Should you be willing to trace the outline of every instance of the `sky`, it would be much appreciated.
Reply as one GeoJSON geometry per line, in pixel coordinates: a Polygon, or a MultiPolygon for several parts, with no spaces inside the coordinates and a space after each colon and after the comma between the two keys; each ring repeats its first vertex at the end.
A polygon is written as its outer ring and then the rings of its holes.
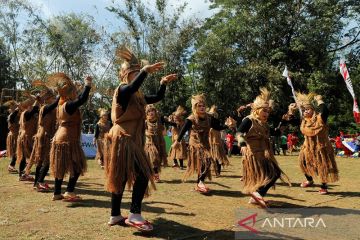
{"type": "MultiPolygon", "coordinates": [[[[109,28],[115,28],[119,21],[114,14],[105,9],[105,7],[110,6],[123,4],[123,0],[30,0],[30,2],[37,6],[41,9],[43,16],[47,18],[51,18],[53,16],[64,13],[86,13],[94,17],[97,24],[101,26],[105,26],[109,28]]],[[[183,15],[184,18],[195,16],[201,19],[212,16],[213,11],[209,10],[209,2],[206,0],[188,0],[188,5],[183,15]]],[[[169,0],[169,6],[177,6],[180,4],[185,2],[185,0],[169,0]]],[[[144,0],[143,2],[147,4],[151,8],[155,5],[155,0],[144,0]]]]}
{"type": "MultiPolygon", "coordinates": [[[[42,17],[46,19],[50,19],[55,16],[63,14],[74,13],[85,13],[93,17],[97,26],[103,26],[107,33],[119,31],[119,27],[125,26],[123,22],[117,18],[115,14],[108,11],[104,7],[124,5],[124,0],[27,0],[33,5],[40,10],[42,17]]],[[[187,7],[182,16],[185,19],[189,17],[195,17],[199,19],[204,19],[211,16],[214,12],[213,10],[209,10],[210,3],[206,0],[168,0],[169,12],[170,16],[172,9],[186,2],[188,3],[187,7]]],[[[141,0],[145,5],[151,9],[154,9],[156,0],[141,0]]],[[[101,62],[108,64],[109,60],[106,55],[98,57],[101,62]]],[[[20,21],[20,22],[26,23],[26,14],[20,21]]],[[[98,71],[103,71],[103,68],[98,71]]]]}

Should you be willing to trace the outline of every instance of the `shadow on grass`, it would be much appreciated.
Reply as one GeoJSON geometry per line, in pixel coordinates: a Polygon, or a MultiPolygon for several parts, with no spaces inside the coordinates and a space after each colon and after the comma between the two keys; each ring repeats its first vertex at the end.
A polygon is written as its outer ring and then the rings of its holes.
{"type": "MultiPolygon", "coordinates": [[[[154,227],[154,231],[148,233],[144,233],[136,231],[132,234],[138,237],[150,238],[163,239],[186,240],[205,240],[219,240],[238,239],[242,238],[236,238],[235,231],[230,229],[225,229],[210,231],[206,231],[174,221],[161,218],[156,218],[152,223],[154,227]]],[[[262,232],[254,237],[260,237],[260,235],[262,239],[287,239],[298,240],[303,239],[287,235],[278,233],[268,233],[262,232]]]]}
{"type": "Polygon", "coordinates": [[[98,186],[104,188],[104,184],[91,182],[83,182],[86,181],[91,180],[88,178],[80,178],[78,183],[76,184],[79,186],[98,186]]]}
{"type": "Polygon", "coordinates": [[[177,203],[172,203],[160,201],[153,201],[149,202],[145,202],[150,205],[151,204],[164,204],[174,206],[180,207],[184,207],[184,205],[176,204],[177,203]]]}
{"type": "MultiPolygon", "coordinates": [[[[303,189],[319,188],[321,187],[321,184],[313,184],[313,185],[306,188],[303,189]]],[[[281,182],[277,182],[276,185],[281,186],[289,187],[288,183],[281,182]]],[[[301,188],[301,183],[297,182],[293,183],[292,181],[292,186],[290,187],[296,187],[301,188]]],[[[334,187],[338,186],[340,185],[332,184],[327,186],[329,187],[327,188],[332,189],[334,187]]]]}
{"type": "Polygon", "coordinates": [[[295,198],[288,195],[280,194],[267,194],[266,197],[271,197],[284,198],[288,199],[302,202],[306,202],[306,200],[300,199],[295,198]]]}
{"type": "Polygon", "coordinates": [[[244,194],[240,191],[223,190],[211,190],[208,195],[211,196],[215,195],[218,196],[230,197],[239,198],[244,196],[244,194]]]}
{"type": "MultiPolygon", "coordinates": [[[[320,206],[301,206],[293,204],[289,205],[291,206],[285,206],[289,203],[283,203],[286,204],[278,208],[281,208],[279,212],[275,210],[276,214],[282,213],[286,213],[297,214],[302,218],[310,217],[315,215],[318,216],[324,214],[324,215],[339,216],[344,216],[349,215],[353,216],[355,221],[357,222],[358,217],[360,214],[360,210],[354,209],[348,209],[332,207],[324,206],[318,207],[320,206]]],[[[268,209],[270,213],[272,209],[277,208],[277,207],[270,206],[272,207],[268,209]]],[[[341,218],[340,221],[342,221],[341,218]]]]}
{"type": "Polygon", "coordinates": [[[360,192],[331,192],[331,190],[328,194],[332,196],[347,197],[360,197],[360,192]]]}
{"type": "MultiPolygon", "coordinates": [[[[108,192],[104,190],[98,190],[86,188],[79,188],[78,185],[75,189],[76,194],[83,195],[89,195],[98,196],[111,197],[111,193],[108,192]]],[[[80,184],[79,184],[80,186],[82,185],[80,184]]]]}
{"type": "Polygon", "coordinates": [[[239,178],[239,179],[243,176],[239,175],[222,175],[218,178],[222,179],[220,178],[239,178]]]}
{"type": "Polygon", "coordinates": [[[217,185],[224,188],[228,189],[232,188],[226,185],[224,185],[220,183],[212,181],[210,181],[207,183],[217,185]]]}
{"type": "Polygon", "coordinates": [[[132,234],[139,237],[142,236],[145,238],[168,239],[180,240],[191,239],[234,239],[234,232],[230,230],[206,231],[181,223],[166,219],[162,218],[156,218],[152,223],[154,227],[154,231],[148,233],[144,233],[136,231],[132,234]]]}
{"type": "Polygon", "coordinates": [[[275,200],[270,200],[269,202],[270,206],[270,210],[269,208],[270,212],[272,208],[303,208],[307,206],[301,205],[300,205],[292,203],[286,202],[275,200]]]}
{"type": "Polygon", "coordinates": [[[196,183],[196,181],[194,180],[188,180],[185,182],[180,179],[167,180],[161,179],[161,182],[158,184],[164,184],[162,183],[171,184],[175,184],[190,183],[196,183]]]}
{"type": "MultiPolygon", "coordinates": [[[[108,201],[107,201],[95,199],[81,199],[83,200],[77,202],[69,203],[68,208],[106,208],[110,209],[111,207],[111,200],[110,197],[108,201]]],[[[180,212],[172,211],[170,210],[166,211],[167,208],[158,207],[150,205],[158,203],[156,202],[143,202],[142,206],[142,210],[145,212],[150,212],[152,213],[163,214],[171,215],[188,216],[192,217],[197,216],[193,213],[180,212]]],[[[121,209],[126,211],[126,210],[130,209],[131,202],[122,202],[121,205],[121,209]]],[[[173,205],[173,203],[163,202],[160,203],[164,204],[173,205]]]]}

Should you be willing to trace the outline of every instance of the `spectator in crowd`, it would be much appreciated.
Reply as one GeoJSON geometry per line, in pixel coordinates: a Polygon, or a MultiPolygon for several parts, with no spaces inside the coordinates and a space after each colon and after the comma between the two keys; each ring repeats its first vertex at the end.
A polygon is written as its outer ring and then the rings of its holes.
{"type": "Polygon", "coordinates": [[[286,152],[288,147],[287,144],[287,136],[284,134],[282,134],[281,137],[280,142],[281,140],[281,148],[283,152],[283,155],[286,156],[286,152]]]}
{"type": "Polygon", "coordinates": [[[288,145],[288,150],[290,155],[292,155],[293,150],[295,149],[299,139],[298,138],[295,132],[288,134],[288,139],[287,137],[288,145]]]}
{"type": "Polygon", "coordinates": [[[228,152],[228,157],[231,157],[232,150],[233,148],[233,144],[235,139],[234,135],[230,132],[228,132],[226,136],[226,144],[228,152]]]}
{"type": "Polygon", "coordinates": [[[342,151],[343,147],[342,140],[340,134],[337,136],[336,135],[335,142],[335,148],[336,148],[335,150],[336,154],[341,151],[342,151]]]}

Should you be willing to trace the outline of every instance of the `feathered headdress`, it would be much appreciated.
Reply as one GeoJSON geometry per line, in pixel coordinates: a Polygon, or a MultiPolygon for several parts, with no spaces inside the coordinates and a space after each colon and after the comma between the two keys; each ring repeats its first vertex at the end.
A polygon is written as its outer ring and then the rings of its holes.
{"type": "Polygon", "coordinates": [[[55,94],[54,90],[49,88],[46,84],[46,83],[40,80],[35,80],[31,82],[31,85],[34,87],[41,88],[41,90],[39,96],[42,101],[44,101],[50,98],[55,96],[55,94]]]}
{"type": "Polygon", "coordinates": [[[206,99],[204,94],[200,94],[196,95],[193,95],[191,99],[192,111],[194,113],[196,113],[196,105],[201,102],[205,104],[206,106],[206,99]]]}
{"type": "Polygon", "coordinates": [[[174,120],[182,121],[184,116],[187,112],[186,111],[182,106],[178,106],[175,112],[172,113],[170,117],[174,120]]]}
{"type": "Polygon", "coordinates": [[[296,96],[297,104],[302,108],[306,107],[310,107],[314,109],[315,107],[315,102],[314,98],[316,95],[315,93],[311,93],[307,94],[298,92],[296,92],[296,96]]]}
{"type": "Polygon", "coordinates": [[[180,117],[184,116],[187,112],[186,111],[182,106],[178,106],[176,110],[173,114],[175,117],[180,117]]]}
{"type": "Polygon", "coordinates": [[[65,73],[59,72],[57,73],[55,73],[49,76],[46,85],[51,88],[55,88],[58,92],[59,94],[62,98],[71,96],[75,93],[76,95],[76,88],[73,82],[65,73]]]}
{"type": "Polygon", "coordinates": [[[159,115],[159,113],[155,106],[156,105],[151,104],[147,104],[149,105],[146,105],[145,110],[145,112],[147,116],[147,119],[151,121],[155,119],[158,119],[159,115]],[[147,115],[150,111],[154,111],[155,113],[154,118],[151,118],[147,115]]]}
{"type": "Polygon", "coordinates": [[[124,62],[122,63],[120,73],[119,73],[121,81],[127,81],[127,77],[129,73],[137,71],[137,72],[140,71],[141,67],[141,63],[137,58],[132,52],[132,51],[127,48],[124,46],[120,46],[116,51],[116,57],[124,62]]]}
{"type": "Polygon", "coordinates": [[[157,110],[155,106],[156,105],[150,104],[148,104],[147,106],[146,104],[145,111],[147,113],[152,110],[155,110],[153,111],[157,112],[157,110]]]}
{"type": "Polygon", "coordinates": [[[19,109],[24,109],[28,108],[28,107],[33,105],[35,101],[35,99],[33,98],[29,98],[25,100],[21,102],[20,102],[18,106],[21,108],[19,109]]]}
{"type": "Polygon", "coordinates": [[[5,101],[4,106],[7,107],[12,110],[16,109],[16,107],[20,104],[14,100],[10,100],[6,102],[5,101]]]}
{"type": "Polygon", "coordinates": [[[252,111],[254,111],[261,108],[273,108],[273,100],[270,99],[270,92],[265,88],[260,88],[260,95],[257,96],[254,101],[251,105],[252,111]]]}

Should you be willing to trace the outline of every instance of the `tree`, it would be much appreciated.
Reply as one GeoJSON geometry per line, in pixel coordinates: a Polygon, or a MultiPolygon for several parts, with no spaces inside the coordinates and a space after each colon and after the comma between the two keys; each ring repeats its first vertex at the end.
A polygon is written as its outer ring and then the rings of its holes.
{"type": "Polygon", "coordinates": [[[3,88],[15,88],[16,86],[14,81],[12,81],[12,76],[10,66],[10,59],[7,55],[7,53],[5,47],[1,38],[0,39],[0,94],[3,88]]]}
{"type": "MultiPolygon", "coordinates": [[[[196,43],[196,52],[191,61],[196,64],[198,73],[201,77],[199,83],[202,90],[208,94],[212,103],[216,103],[229,112],[241,104],[250,103],[258,93],[259,86],[266,86],[272,90],[274,99],[278,105],[274,115],[281,116],[286,110],[289,103],[293,101],[290,89],[285,80],[281,75],[285,65],[290,69],[295,89],[299,91],[314,91],[325,96],[328,102],[344,102],[345,88],[341,86],[344,91],[337,91],[340,87],[340,77],[338,73],[338,57],[336,53],[342,41],[342,36],[347,26],[345,20],[349,21],[355,17],[350,13],[356,6],[355,2],[330,0],[324,1],[283,0],[279,1],[269,0],[255,2],[247,0],[232,1],[224,0],[213,0],[211,7],[218,9],[217,13],[207,20],[196,43]],[[222,101],[224,95],[228,101],[222,101]]],[[[343,108],[336,104],[330,104],[331,112],[346,115],[347,122],[351,121],[348,114],[351,108],[343,108]]]]}
{"type": "Polygon", "coordinates": [[[175,9],[170,9],[168,0],[158,0],[156,1],[154,10],[148,9],[142,1],[138,0],[133,1],[127,0],[124,7],[118,6],[111,6],[106,8],[125,23],[126,28],[117,33],[113,36],[119,43],[131,46],[133,51],[141,58],[153,62],[162,60],[166,62],[166,66],[165,70],[150,77],[143,85],[143,90],[148,93],[154,93],[158,89],[160,77],[172,73],[177,73],[179,79],[168,86],[168,90],[166,94],[166,99],[160,104],[160,108],[163,112],[168,114],[175,110],[176,106],[184,103],[188,100],[192,90],[190,85],[183,81],[184,77],[187,73],[187,65],[191,50],[200,22],[196,19],[189,19],[181,20],[181,16],[184,12],[186,7],[186,3],[175,9]]]}

